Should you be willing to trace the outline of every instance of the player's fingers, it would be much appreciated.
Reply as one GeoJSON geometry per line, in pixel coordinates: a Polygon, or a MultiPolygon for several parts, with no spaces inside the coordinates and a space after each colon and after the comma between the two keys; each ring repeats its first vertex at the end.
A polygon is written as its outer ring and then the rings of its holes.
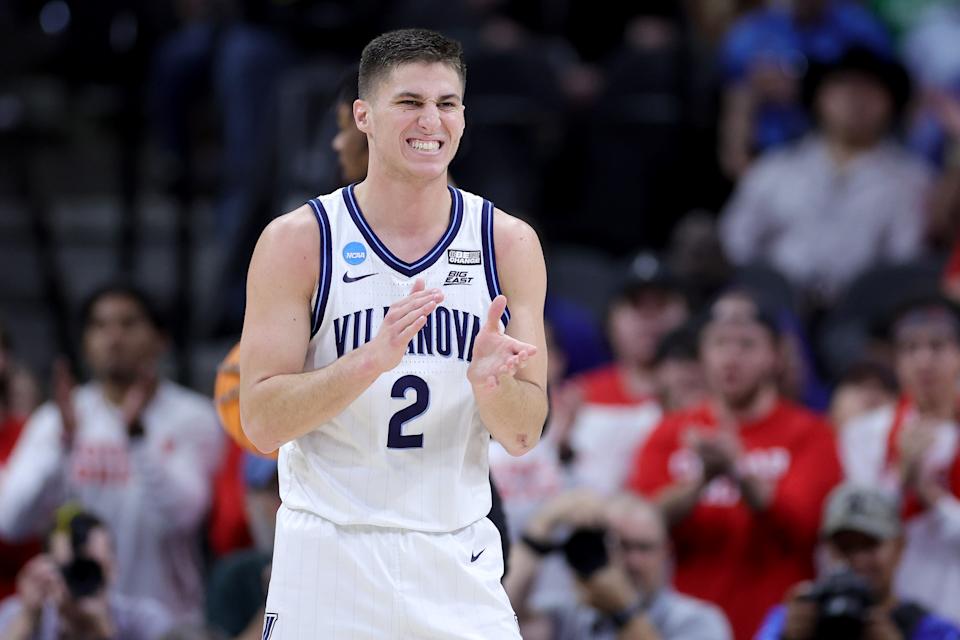
{"type": "Polygon", "coordinates": [[[425,282],[423,278],[417,278],[414,283],[411,289],[411,294],[417,293],[417,292],[425,290],[425,282]]]}
{"type": "Polygon", "coordinates": [[[421,315],[413,320],[399,335],[398,337],[401,344],[409,343],[417,333],[426,323],[426,315],[421,315]]]}
{"type": "Polygon", "coordinates": [[[497,332],[499,331],[498,323],[507,305],[507,300],[505,296],[501,294],[496,297],[492,302],[489,308],[485,326],[484,329],[488,331],[497,332]]]}
{"type": "Polygon", "coordinates": [[[385,319],[389,322],[401,318],[411,311],[429,300],[442,300],[442,293],[436,289],[419,291],[396,302],[391,306],[385,319]]]}
{"type": "Polygon", "coordinates": [[[418,316],[426,316],[434,311],[438,303],[432,299],[428,299],[419,306],[412,309],[403,316],[397,319],[395,323],[396,330],[401,333],[407,329],[411,323],[417,320],[418,316]]]}

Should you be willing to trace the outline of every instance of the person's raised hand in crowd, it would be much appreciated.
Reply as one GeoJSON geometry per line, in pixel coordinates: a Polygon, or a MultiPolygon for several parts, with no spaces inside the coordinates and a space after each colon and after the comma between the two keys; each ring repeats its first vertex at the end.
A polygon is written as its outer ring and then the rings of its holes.
{"type": "Polygon", "coordinates": [[[598,528],[603,526],[605,522],[606,508],[603,499],[592,491],[585,489],[576,489],[559,495],[546,502],[542,508],[531,518],[526,529],[526,535],[539,541],[547,541],[557,527],[568,526],[572,528],[598,528]]]}
{"type": "Polygon", "coordinates": [[[897,441],[900,477],[904,488],[916,490],[920,481],[929,478],[929,470],[926,466],[924,460],[936,440],[937,428],[935,421],[916,416],[905,423],[899,434],[897,441]]]}
{"type": "Polygon", "coordinates": [[[785,600],[785,619],[783,631],[780,637],[783,640],[805,640],[814,638],[817,620],[817,605],[809,596],[813,588],[813,582],[806,581],[797,584],[789,591],[785,600]]]}
{"type": "Polygon", "coordinates": [[[584,391],[581,385],[574,381],[565,381],[550,390],[550,428],[553,433],[562,460],[567,461],[571,460],[575,454],[570,441],[577,417],[584,403],[584,391]]]}
{"type": "Polygon", "coordinates": [[[60,357],[54,363],[52,373],[52,390],[53,400],[60,414],[61,419],[63,440],[68,448],[72,445],[77,423],[76,412],[73,400],[73,393],[76,386],[76,381],[71,371],[69,361],[64,357],[60,357]]]}
{"type": "Polygon", "coordinates": [[[731,429],[722,426],[715,430],[707,430],[692,428],[686,431],[685,435],[686,443],[699,457],[702,465],[704,483],[708,483],[715,478],[726,475],[732,476],[735,472],[737,463],[742,453],[742,446],[735,432],[731,429]]]}
{"type": "Polygon", "coordinates": [[[143,412],[152,400],[156,392],[158,384],[158,376],[154,367],[144,366],[139,371],[136,379],[127,390],[121,403],[120,409],[123,422],[131,436],[138,436],[143,434],[143,428],[141,420],[143,412]]]}

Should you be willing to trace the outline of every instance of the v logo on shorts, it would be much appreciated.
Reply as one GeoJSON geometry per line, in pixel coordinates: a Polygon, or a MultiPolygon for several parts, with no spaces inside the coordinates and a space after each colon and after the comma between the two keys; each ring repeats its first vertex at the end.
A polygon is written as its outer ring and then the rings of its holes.
{"type": "Polygon", "coordinates": [[[266,613],[265,616],[264,625],[261,640],[269,640],[276,625],[279,615],[276,613],[266,613]]]}
{"type": "Polygon", "coordinates": [[[482,554],[485,550],[485,548],[480,550],[480,552],[475,554],[471,554],[471,563],[476,562],[476,561],[482,554]]]}

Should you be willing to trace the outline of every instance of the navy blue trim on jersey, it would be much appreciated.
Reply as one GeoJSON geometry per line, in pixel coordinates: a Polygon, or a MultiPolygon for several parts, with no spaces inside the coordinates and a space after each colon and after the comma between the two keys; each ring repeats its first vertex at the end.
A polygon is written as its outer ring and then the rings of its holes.
{"type": "Polygon", "coordinates": [[[320,265],[317,298],[313,309],[310,338],[316,334],[320,327],[329,295],[332,273],[332,236],[328,216],[321,202],[317,198],[309,200],[320,229],[320,265]]]}
{"type": "Polygon", "coordinates": [[[450,222],[446,231],[436,245],[424,256],[415,262],[409,263],[399,259],[381,242],[365,219],[355,198],[354,190],[356,183],[342,189],[344,200],[351,217],[363,236],[374,251],[388,267],[406,276],[411,277],[429,268],[442,256],[444,251],[452,242],[459,231],[463,216],[463,197],[459,190],[448,186],[451,194],[451,205],[450,222]]]}
{"type": "MultiPolygon", "coordinates": [[[[484,270],[488,291],[492,300],[502,293],[497,272],[493,230],[494,212],[494,206],[490,201],[484,200],[481,219],[481,232],[484,270]]],[[[510,318],[509,308],[505,308],[501,318],[505,328],[509,324],[510,318]]]]}

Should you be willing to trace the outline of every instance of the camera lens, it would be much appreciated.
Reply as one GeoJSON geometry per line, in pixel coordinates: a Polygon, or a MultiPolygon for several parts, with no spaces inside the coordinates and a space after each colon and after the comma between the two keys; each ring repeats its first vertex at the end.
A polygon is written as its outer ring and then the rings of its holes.
{"type": "Polygon", "coordinates": [[[67,587],[72,597],[77,599],[94,595],[101,589],[104,583],[103,571],[99,563],[89,558],[78,557],[62,568],[61,572],[67,587]]]}

